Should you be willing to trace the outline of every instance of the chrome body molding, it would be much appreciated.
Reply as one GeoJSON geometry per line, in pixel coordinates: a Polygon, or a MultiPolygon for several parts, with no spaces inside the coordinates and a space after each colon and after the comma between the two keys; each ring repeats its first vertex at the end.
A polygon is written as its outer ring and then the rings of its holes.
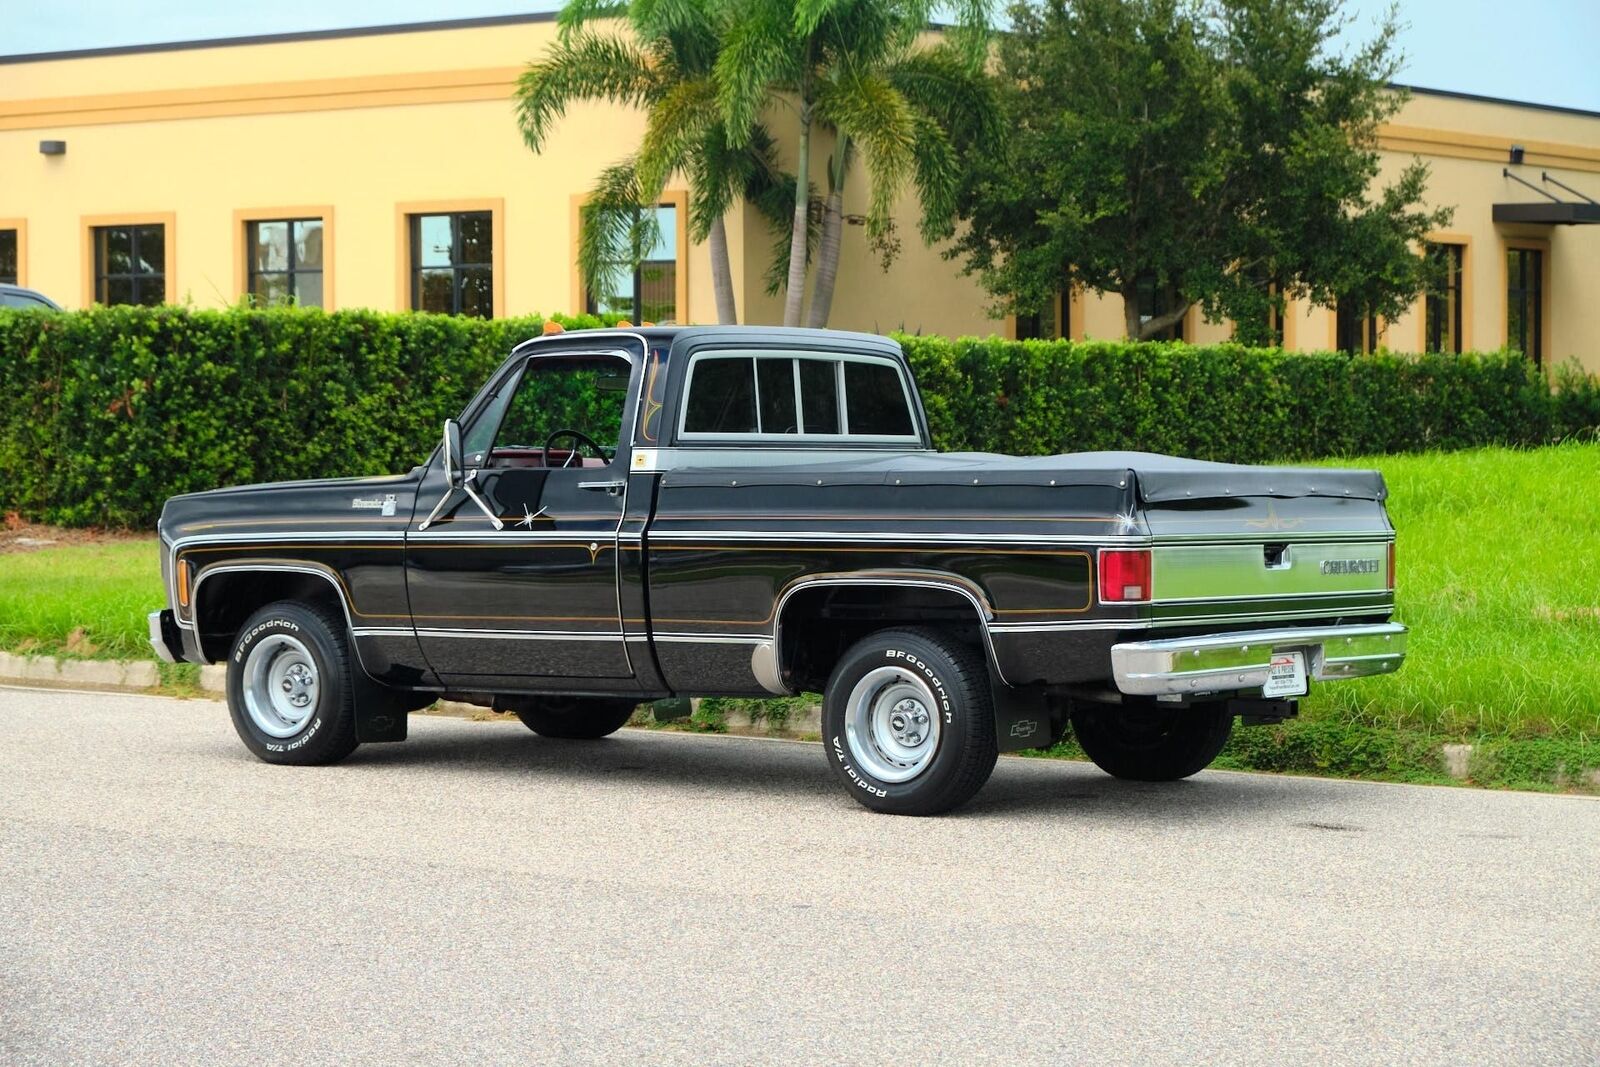
{"type": "Polygon", "coordinates": [[[1258,690],[1266,683],[1273,653],[1296,651],[1306,653],[1308,678],[1323,682],[1393,672],[1405,659],[1407,629],[1398,623],[1295,628],[1235,632],[1115,644],[1111,650],[1113,677],[1118,690],[1127,695],[1191,695],[1258,690]]]}
{"type": "MultiPolygon", "coordinates": [[[[354,631],[352,611],[341,582],[331,568],[306,562],[296,563],[269,561],[245,561],[236,563],[216,563],[199,570],[194,580],[191,592],[191,622],[186,627],[181,616],[174,615],[178,626],[195,632],[198,647],[200,633],[197,622],[200,613],[202,588],[207,579],[217,574],[248,572],[281,572],[311,574],[330,582],[345,618],[347,630],[354,631]]],[[[366,672],[359,642],[351,642],[357,661],[366,672]]]]}

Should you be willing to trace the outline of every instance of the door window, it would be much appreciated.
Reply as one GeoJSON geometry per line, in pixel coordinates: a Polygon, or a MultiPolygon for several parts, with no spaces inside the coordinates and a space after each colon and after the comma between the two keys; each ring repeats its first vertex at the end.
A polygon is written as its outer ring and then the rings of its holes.
{"type": "Polygon", "coordinates": [[[631,367],[627,361],[610,355],[531,358],[508,399],[497,397],[486,406],[467,435],[464,449],[470,459],[484,466],[595,467],[609,465],[619,447],[631,367]]]}

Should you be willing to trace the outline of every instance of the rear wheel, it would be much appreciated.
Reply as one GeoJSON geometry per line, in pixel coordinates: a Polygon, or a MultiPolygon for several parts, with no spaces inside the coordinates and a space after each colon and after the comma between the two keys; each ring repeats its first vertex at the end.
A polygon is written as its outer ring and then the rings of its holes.
{"type": "Polygon", "coordinates": [[[931,815],[950,810],[969,800],[989,778],[997,759],[994,718],[987,671],[981,652],[934,629],[886,630],[864,638],[843,655],[827,683],[823,715],[824,747],[829,762],[858,803],[877,811],[905,815],[931,815]]]}
{"type": "Polygon", "coordinates": [[[358,745],[354,709],[352,663],[343,624],[319,608],[286,600],[261,609],[244,624],[235,640],[227,662],[226,692],[232,721],[242,741],[256,756],[270,763],[300,765],[334,763],[350,754],[358,745]]]}
{"type": "Polygon", "coordinates": [[[1108,705],[1077,705],[1071,715],[1074,734],[1083,750],[1098,767],[1117,778],[1142,781],[1169,781],[1187,778],[1208,766],[1219,754],[1231,734],[1233,717],[1222,704],[1205,704],[1167,710],[1131,709],[1108,705]]]}
{"type": "Polygon", "coordinates": [[[616,732],[628,722],[637,706],[637,701],[620,698],[591,698],[551,696],[519,699],[506,705],[530,730],[544,737],[564,739],[598,739],[616,732]]]}

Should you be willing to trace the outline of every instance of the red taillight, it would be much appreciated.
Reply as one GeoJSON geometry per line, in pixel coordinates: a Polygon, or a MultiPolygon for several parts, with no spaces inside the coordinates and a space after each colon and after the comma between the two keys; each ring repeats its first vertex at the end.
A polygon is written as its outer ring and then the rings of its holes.
{"type": "Polygon", "coordinates": [[[1147,549],[1102,549],[1099,554],[1100,601],[1110,603],[1144,602],[1151,599],[1151,552],[1147,549]]]}
{"type": "Polygon", "coordinates": [[[1388,546],[1387,567],[1387,588],[1392,591],[1396,590],[1396,542],[1390,542],[1388,546]]]}

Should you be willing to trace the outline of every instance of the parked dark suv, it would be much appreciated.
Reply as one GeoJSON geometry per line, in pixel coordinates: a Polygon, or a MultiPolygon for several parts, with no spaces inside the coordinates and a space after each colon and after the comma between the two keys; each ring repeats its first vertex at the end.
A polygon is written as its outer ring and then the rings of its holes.
{"type": "Polygon", "coordinates": [[[43,294],[30,289],[8,284],[0,284],[0,308],[6,308],[63,310],[60,306],[43,294]]]}

